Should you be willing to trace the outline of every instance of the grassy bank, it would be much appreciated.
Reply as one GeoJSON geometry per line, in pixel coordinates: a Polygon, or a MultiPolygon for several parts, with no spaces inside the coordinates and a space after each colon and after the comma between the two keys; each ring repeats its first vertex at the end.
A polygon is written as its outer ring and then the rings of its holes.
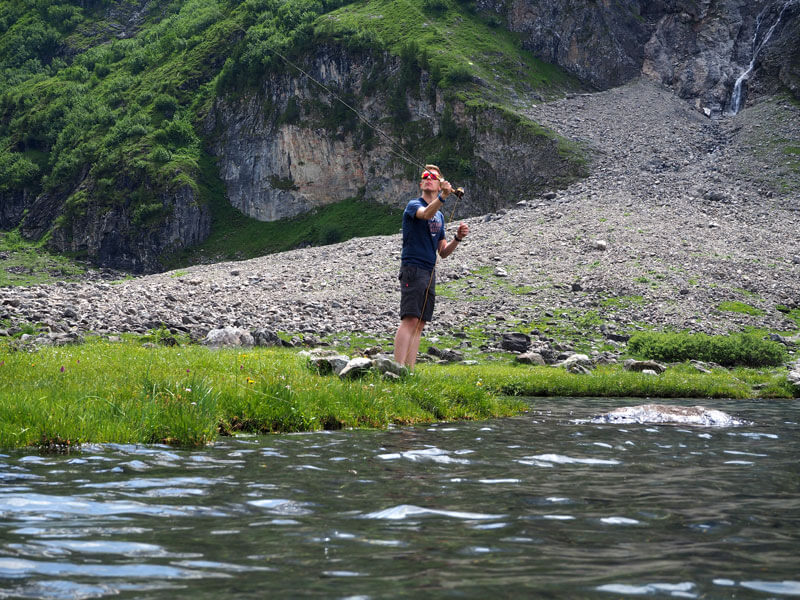
{"type": "Polygon", "coordinates": [[[525,407],[518,401],[497,397],[481,387],[451,376],[448,371],[431,369],[400,384],[385,382],[376,377],[346,383],[335,377],[321,377],[305,367],[305,360],[294,351],[279,349],[228,350],[214,351],[199,346],[145,348],[137,341],[114,343],[95,341],[78,346],[43,349],[35,353],[0,351],[0,447],[36,445],[57,447],[92,442],[170,443],[180,445],[199,445],[214,440],[220,433],[296,431],[350,427],[383,427],[391,423],[408,424],[441,420],[476,419],[515,414],[525,407]]]}
{"type": "Polygon", "coordinates": [[[445,420],[478,419],[518,414],[528,407],[515,396],[602,396],[743,398],[758,395],[765,397],[792,397],[784,376],[772,372],[742,369],[701,374],[682,364],[657,377],[627,372],[616,366],[598,368],[592,375],[575,375],[553,367],[528,367],[506,363],[495,365],[420,365],[416,373],[400,382],[386,382],[376,376],[352,382],[317,375],[306,367],[305,359],[292,349],[210,350],[202,346],[144,347],[139,339],[113,343],[96,340],[83,345],[43,349],[32,354],[0,347],[0,448],[36,445],[56,450],[88,442],[161,443],[189,446],[206,444],[218,436],[243,432],[267,433],[422,423],[445,420]]]}

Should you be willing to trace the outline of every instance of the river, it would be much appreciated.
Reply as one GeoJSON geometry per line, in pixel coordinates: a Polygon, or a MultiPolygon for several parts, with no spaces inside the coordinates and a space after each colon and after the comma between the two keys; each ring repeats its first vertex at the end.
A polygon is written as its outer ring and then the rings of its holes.
{"type": "Polygon", "coordinates": [[[517,418],[413,428],[228,438],[201,450],[115,445],[91,446],[68,455],[41,455],[32,450],[0,453],[0,598],[303,598],[472,598],[505,597],[572,598],[779,598],[800,596],[800,401],[704,401],[753,423],[729,429],[634,425],[601,425],[575,422],[621,404],[619,399],[533,399],[530,412],[517,418]]]}

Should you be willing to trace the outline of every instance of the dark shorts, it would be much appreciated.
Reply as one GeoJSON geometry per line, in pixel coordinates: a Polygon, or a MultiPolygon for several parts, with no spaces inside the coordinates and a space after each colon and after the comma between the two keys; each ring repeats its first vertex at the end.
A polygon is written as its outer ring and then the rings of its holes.
{"type": "Polygon", "coordinates": [[[401,298],[400,317],[413,316],[427,322],[432,320],[435,303],[435,278],[431,271],[412,265],[401,265],[399,276],[401,292],[401,298]]]}

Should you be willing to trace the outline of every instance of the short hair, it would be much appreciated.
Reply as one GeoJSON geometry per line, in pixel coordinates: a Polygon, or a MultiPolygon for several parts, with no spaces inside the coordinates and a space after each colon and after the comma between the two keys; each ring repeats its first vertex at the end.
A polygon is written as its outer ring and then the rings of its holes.
{"type": "Polygon", "coordinates": [[[431,164],[427,164],[424,166],[424,170],[434,170],[438,173],[440,178],[444,178],[441,170],[437,165],[431,164]]]}

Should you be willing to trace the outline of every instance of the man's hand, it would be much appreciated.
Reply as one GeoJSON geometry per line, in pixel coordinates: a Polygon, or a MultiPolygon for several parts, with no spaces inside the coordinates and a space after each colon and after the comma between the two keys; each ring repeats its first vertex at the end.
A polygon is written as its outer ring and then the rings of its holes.
{"type": "Polygon", "coordinates": [[[440,180],[441,188],[441,196],[446,199],[453,191],[452,185],[445,179],[440,180]]]}
{"type": "Polygon", "coordinates": [[[457,230],[456,235],[459,239],[464,239],[469,233],[469,227],[466,223],[462,222],[463,223],[460,223],[457,230]]]}

